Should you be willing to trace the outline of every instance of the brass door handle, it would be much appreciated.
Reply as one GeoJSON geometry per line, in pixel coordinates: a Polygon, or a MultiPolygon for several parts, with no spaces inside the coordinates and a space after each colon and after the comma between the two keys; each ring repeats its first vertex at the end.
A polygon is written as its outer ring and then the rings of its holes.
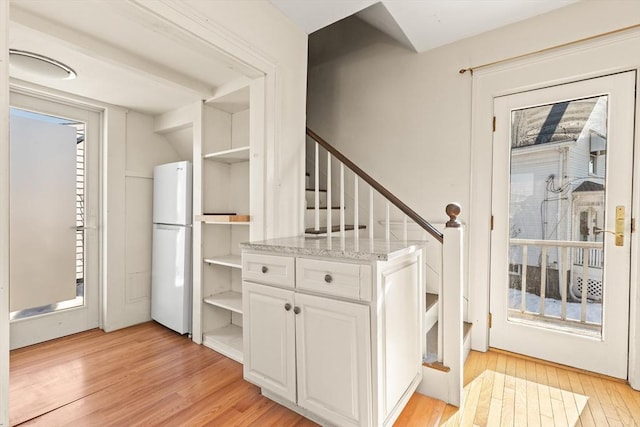
{"type": "Polygon", "coordinates": [[[596,235],[602,233],[609,233],[615,236],[615,246],[624,246],[624,228],[625,210],[625,206],[616,206],[616,210],[615,231],[600,229],[594,226],[594,234],[596,235]]]}

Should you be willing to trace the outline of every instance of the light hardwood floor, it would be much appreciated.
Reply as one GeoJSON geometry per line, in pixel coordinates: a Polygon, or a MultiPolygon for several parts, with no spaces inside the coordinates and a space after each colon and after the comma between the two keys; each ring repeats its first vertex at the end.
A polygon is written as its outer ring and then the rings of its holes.
{"type": "MultiPolygon", "coordinates": [[[[258,388],[242,380],[241,365],[160,326],[151,322],[107,334],[94,330],[11,352],[10,416],[12,425],[73,426],[316,426],[312,422],[261,396],[258,388]]],[[[472,352],[465,366],[465,403],[462,410],[418,394],[414,395],[396,422],[396,426],[547,426],[640,426],[640,394],[622,382],[491,350],[487,353],[472,352]]]]}
{"type": "MultiPolygon", "coordinates": [[[[105,334],[97,329],[10,352],[10,420],[12,425],[73,426],[239,426],[315,426],[316,424],[260,395],[259,389],[242,379],[242,365],[152,322],[105,334]]],[[[401,425],[436,425],[445,406],[443,402],[417,395],[408,405],[401,425]]]]}
{"type": "Polygon", "coordinates": [[[454,426],[554,426],[593,426],[597,427],[640,426],[640,392],[632,390],[625,382],[546,362],[493,350],[486,353],[472,352],[466,362],[464,374],[465,400],[462,410],[447,405],[439,425],[454,426]]]}

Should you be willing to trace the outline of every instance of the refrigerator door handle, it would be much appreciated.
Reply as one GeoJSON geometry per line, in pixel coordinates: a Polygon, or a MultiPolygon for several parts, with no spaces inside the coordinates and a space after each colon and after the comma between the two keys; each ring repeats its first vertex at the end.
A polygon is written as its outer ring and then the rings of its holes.
{"type": "Polygon", "coordinates": [[[169,230],[177,230],[184,227],[184,226],[175,225],[163,224],[155,224],[158,229],[169,230]]]}

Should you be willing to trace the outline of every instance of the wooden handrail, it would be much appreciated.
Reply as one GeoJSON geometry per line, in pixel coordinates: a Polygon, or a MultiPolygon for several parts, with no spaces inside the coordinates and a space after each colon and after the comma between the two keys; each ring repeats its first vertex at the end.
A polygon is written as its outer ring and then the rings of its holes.
{"type": "Polygon", "coordinates": [[[397,197],[356,165],[339,151],[310,129],[306,127],[306,134],[333,155],[337,159],[351,170],[370,186],[383,196],[417,224],[426,231],[433,237],[441,243],[443,242],[443,234],[439,232],[436,228],[414,211],[397,197]]]}

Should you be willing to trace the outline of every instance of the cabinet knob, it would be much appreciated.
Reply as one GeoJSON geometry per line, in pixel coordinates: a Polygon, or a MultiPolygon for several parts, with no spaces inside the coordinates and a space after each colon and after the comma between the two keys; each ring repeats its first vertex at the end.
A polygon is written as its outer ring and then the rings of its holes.
{"type": "Polygon", "coordinates": [[[261,268],[261,272],[263,273],[267,273],[268,271],[268,267],[266,266],[262,266],[261,268]]]}
{"type": "Polygon", "coordinates": [[[296,306],[295,308],[294,306],[294,312],[296,315],[300,313],[301,311],[301,309],[300,308],[296,306]]]}
{"type": "Polygon", "coordinates": [[[290,303],[286,303],[284,307],[286,311],[292,310],[291,309],[292,307],[290,303]]]}
{"type": "Polygon", "coordinates": [[[326,274],[324,277],[324,281],[327,283],[331,283],[332,281],[333,280],[331,275],[330,274],[326,274]]]}

